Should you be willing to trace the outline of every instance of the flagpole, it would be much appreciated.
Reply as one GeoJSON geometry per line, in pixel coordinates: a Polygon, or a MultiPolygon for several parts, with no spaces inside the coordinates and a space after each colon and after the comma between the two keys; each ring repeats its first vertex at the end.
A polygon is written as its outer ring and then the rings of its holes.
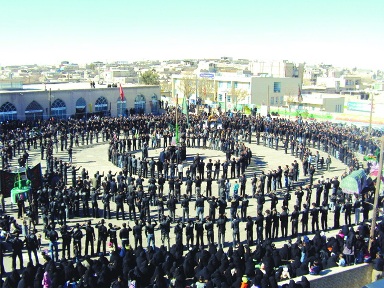
{"type": "Polygon", "coordinates": [[[175,120],[176,121],[175,128],[175,136],[176,144],[177,146],[179,142],[178,123],[178,94],[176,94],[176,103],[175,120]]]}

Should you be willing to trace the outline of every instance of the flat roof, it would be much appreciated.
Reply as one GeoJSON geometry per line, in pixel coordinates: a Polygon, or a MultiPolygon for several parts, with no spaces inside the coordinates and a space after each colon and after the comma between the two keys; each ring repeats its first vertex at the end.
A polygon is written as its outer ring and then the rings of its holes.
{"type": "MultiPolygon", "coordinates": [[[[53,91],[64,90],[98,89],[105,89],[110,88],[105,84],[102,85],[95,83],[95,88],[90,88],[90,82],[79,82],[81,83],[73,82],[66,82],[64,83],[58,83],[36,84],[24,84],[23,89],[13,90],[0,90],[0,93],[21,93],[26,92],[45,91],[49,91],[50,88],[53,91]]],[[[122,85],[123,88],[138,87],[144,87],[159,86],[157,85],[123,84],[122,85]]],[[[112,88],[119,89],[119,85],[112,88]]]]}

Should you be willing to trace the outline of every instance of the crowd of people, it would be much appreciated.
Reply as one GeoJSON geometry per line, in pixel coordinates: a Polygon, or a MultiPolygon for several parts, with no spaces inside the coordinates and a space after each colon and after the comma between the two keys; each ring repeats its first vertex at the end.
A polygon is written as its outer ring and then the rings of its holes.
{"type": "MultiPolygon", "coordinates": [[[[384,251],[384,226],[379,222],[370,250],[367,245],[369,211],[372,207],[371,193],[348,197],[339,191],[339,177],[314,180],[318,170],[330,170],[332,155],[347,165],[349,173],[361,167],[355,153],[375,153],[378,145],[360,129],[330,123],[307,122],[300,118],[293,120],[235,114],[230,117],[223,115],[219,120],[201,116],[180,119],[180,149],[170,145],[175,137],[173,114],[160,115],[138,115],[127,118],[94,117],[87,120],[70,119],[65,121],[17,122],[2,124],[2,167],[7,170],[16,153],[26,164],[30,149],[39,149],[47,167],[42,188],[16,200],[20,214],[27,209],[28,223],[19,223],[9,215],[2,204],[2,245],[11,251],[13,272],[5,271],[2,264],[2,273],[9,272],[3,287],[42,287],[136,287],[183,287],[192,283],[198,287],[278,287],[276,282],[307,274],[318,274],[321,269],[358,263],[382,257],[375,252],[384,251]],[[122,170],[118,174],[98,172],[92,178],[84,167],[73,165],[73,148],[100,142],[110,143],[106,157],[122,170]],[[292,164],[279,166],[274,170],[260,172],[256,164],[252,164],[251,143],[263,145],[297,157],[292,164]],[[226,156],[223,162],[206,159],[197,154],[187,165],[183,153],[190,147],[220,150],[226,156]],[[69,219],[84,217],[101,218],[95,226],[90,221],[70,227],[69,219]],[[25,246],[30,261],[20,277],[16,268],[17,258],[23,268],[22,253],[25,246]],[[327,218],[333,214],[335,235],[327,239],[320,231],[329,231],[327,218]],[[120,227],[104,222],[113,215],[118,219],[134,221],[132,226],[124,222],[120,227]],[[271,241],[294,239],[279,249],[271,241]],[[68,161],[55,157],[59,150],[68,152],[68,161]],[[257,210],[248,214],[249,202],[254,197],[257,210]],[[159,157],[148,157],[149,149],[160,149],[159,157]],[[231,243],[225,241],[227,225],[232,229],[231,243]],[[41,249],[44,255],[44,264],[40,265],[37,253],[41,249]],[[176,207],[181,207],[182,217],[176,218],[176,207]],[[42,243],[42,238],[50,244],[46,252],[42,243]],[[344,226],[340,222],[341,211],[345,212],[344,226]],[[208,217],[204,212],[204,204],[208,203],[208,217]],[[351,224],[351,215],[354,211],[355,221],[351,224]],[[181,185],[185,185],[185,194],[181,193],[181,185]],[[311,240],[307,237],[311,232],[315,235],[311,240]],[[296,204],[290,209],[293,196],[296,204]],[[321,157],[319,150],[324,152],[327,157],[321,157]],[[308,227],[310,218],[312,223],[310,233],[308,227]],[[143,233],[148,243],[143,245],[143,233]],[[161,246],[156,244],[156,240],[161,239],[161,246]],[[111,210],[113,201],[117,209],[111,210]],[[245,232],[239,229],[245,225],[245,232]]],[[[289,283],[290,287],[310,287],[305,277],[298,283],[289,283]]],[[[4,249],[0,249],[2,263],[4,249]]]]}

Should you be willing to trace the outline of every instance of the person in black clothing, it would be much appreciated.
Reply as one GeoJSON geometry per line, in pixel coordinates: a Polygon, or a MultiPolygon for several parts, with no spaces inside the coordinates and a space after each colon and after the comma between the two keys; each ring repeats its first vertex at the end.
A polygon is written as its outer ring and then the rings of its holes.
{"type": "Polygon", "coordinates": [[[196,217],[195,223],[196,239],[196,245],[197,247],[204,246],[203,233],[204,235],[204,220],[199,219],[199,217],[196,217]]]}
{"type": "Polygon", "coordinates": [[[352,209],[353,207],[351,202],[349,201],[348,201],[344,204],[345,218],[345,225],[349,225],[350,227],[351,223],[351,217],[352,209]]]}
{"type": "Polygon", "coordinates": [[[192,220],[188,220],[188,223],[186,224],[186,228],[185,232],[186,236],[186,241],[187,249],[190,249],[188,248],[193,247],[194,239],[194,222],[192,220]]]}
{"type": "Polygon", "coordinates": [[[383,255],[378,252],[376,254],[376,258],[372,261],[373,265],[372,276],[372,282],[374,282],[382,278],[383,275],[384,263],[383,255]]]}
{"type": "Polygon", "coordinates": [[[86,225],[82,224],[82,229],[85,229],[86,238],[85,239],[85,255],[89,255],[88,252],[88,247],[91,246],[91,258],[94,254],[94,248],[95,234],[94,229],[91,225],[91,221],[89,220],[86,225]]]}
{"type": "Polygon", "coordinates": [[[179,247],[183,247],[183,228],[187,226],[180,222],[180,220],[178,220],[176,226],[175,224],[174,230],[176,246],[179,247]]]}
{"type": "Polygon", "coordinates": [[[91,197],[92,213],[92,217],[94,218],[98,218],[99,216],[98,202],[97,202],[99,194],[99,190],[97,190],[94,188],[92,188],[91,197]]]}
{"type": "Polygon", "coordinates": [[[135,243],[135,249],[137,249],[138,245],[141,247],[142,247],[142,229],[145,225],[141,222],[140,224],[139,220],[135,220],[135,226],[133,228],[133,232],[135,243]]]}
{"type": "Polygon", "coordinates": [[[294,210],[291,215],[292,229],[292,237],[297,237],[298,233],[298,220],[300,212],[299,211],[299,206],[295,205],[294,208],[294,210]]]}
{"type": "Polygon", "coordinates": [[[35,234],[37,231],[35,228],[29,235],[25,237],[24,242],[26,246],[28,252],[29,262],[33,263],[32,262],[32,259],[31,254],[33,253],[35,257],[36,263],[34,264],[38,266],[39,262],[37,254],[37,250],[39,246],[39,243],[36,234],[35,234]]]}
{"type": "Polygon", "coordinates": [[[117,239],[117,231],[122,228],[115,225],[112,225],[112,223],[109,223],[108,226],[109,227],[107,231],[109,238],[110,243],[114,244],[113,245],[114,250],[116,251],[118,250],[117,239]]]}
{"type": "Polygon", "coordinates": [[[287,237],[288,227],[288,217],[287,207],[283,206],[282,209],[283,210],[281,214],[280,215],[281,229],[282,237],[287,237]]]}
{"type": "Polygon", "coordinates": [[[20,268],[21,269],[23,269],[23,262],[22,251],[24,244],[24,243],[20,238],[19,240],[19,235],[17,232],[15,235],[15,238],[11,240],[7,240],[11,243],[12,251],[12,266],[13,270],[16,270],[16,258],[19,258],[20,268]]]}
{"type": "Polygon", "coordinates": [[[126,224],[127,223],[122,223],[122,227],[119,233],[119,237],[121,240],[121,246],[126,249],[126,248],[129,244],[130,243],[129,238],[129,231],[132,231],[132,228],[131,228],[128,223],[128,228],[126,224]]]}
{"type": "Polygon", "coordinates": [[[308,234],[308,229],[309,213],[309,209],[307,205],[308,204],[303,204],[303,209],[301,213],[302,215],[301,224],[302,222],[302,234],[304,235],[308,234]]]}
{"type": "Polygon", "coordinates": [[[208,216],[207,215],[205,225],[205,229],[207,233],[207,239],[208,245],[214,244],[214,223],[210,217],[208,216]]]}
{"type": "Polygon", "coordinates": [[[172,219],[169,215],[167,218],[164,214],[162,220],[160,223],[161,238],[162,244],[163,246],[165,242],[166,243],[169,250],[170,244],[170,225],[172,221],[172,219]]]}
{"type": "Polygon", "coordinates": [[[156,223],[152,224],[150,221],[145,227],[145,234],[147,238],[147,247],[148,249],[151,245],[152,242],[152,248],[155,249],[155,241],[154,230],[157,225],[157,224],[156,220],[153,221],[156,223]]]}
{"type": "Polygon", "coordinates": [[[248,232],[246,232],[247,244],[248,246],[252,246],[254,244],[253,235],[253,229],[254,223],[251,216],[248,216],[247,219],[246,224],[246,228],[244,229],[248,232]]]}
{"type": "Polygon", "coordinates": [[[181,206],[183,211],[182,222],[185,223],[189,221],[189,203],[190,201],[187,195],[188,194],[184,194],[183,198],[181,202],[181,206]]]}
{"type": "Polygon", "coordinates": [[[78,224],[77,222],[75,228],[73,231],[72,238],[73,236],[74,253],[76,258],[82,257],[81,256],[82,246],[82,242],[81,240],[83,236],[79,222],[78,224]]]}
{"type": "Polygon", "coordinates": [[[324,200],[320,209],[321,215],[321,226],[323,231],[327,231],[328,227],[328,206],[326,202],[324,200]]]}
{"type": "Polygon", "coordinates": [[[108,235],[108,231],[105,225],[105,220],[104,219],[100,219],[102,220],[95,226],[98,230],[97,250],[97,254],[101,253],[100,252],[100,246],[102,245],[104,255],[106,255],[106,243],[108,235]]]}
{"type": "Polygon", "coordinates": [[[227,218],[225,214],[220,214],[220,215],[217,221],[216,220],[216,224],[218,228],[218,247],[220,248],[224,248],[225,246],[225,235],[227,218]]]}
{"type": "Polygon", "coordinates": [[[111,197],[112,195],[106,191],[105,191],[103,195],[102,201],[104,205],[103,218],[106,218],[111,219],[110,207],[110,203],[111,197]]]}
{"type": "Polygon", "coordinates": [[[342,206],[340,202],[341,201],[337,201],[336,205],[335,203],[334,212],[334,225],[333,229],[339,229],[340,227],[340,217],[342,206]]]}
{"type": "Polygon", "coordinates": [[[243,198],[241,200],[241,218],[243,222],[246,221],[247,215],[247,209],[249,205],[248,195],[245,194],[243,198]]]}
{"type": "Polygon", "coordinates": [[[70,257],[70,249],[72,237],[72,230],[74,229],[71,229],[65,224],[61,226],[60,230],[62,241],[62,258],[65,259],[65,253],[67,250],[68,257],[67,259],[71,258],[70,257]]]}
{"type": "Polygon", "coordinates": [[[47,236],[49,239],[49,249],[51,254],[51,258],[54,262],[56,258],[56,262],[57,261],[59,260],[58,253],[58,242],[57,244],[58,238],[58,234],[55,230],[54,224],[53,226],[48,226],[47,230],[48,228],[47,236]],[[55,253],[54,255],[54,251],[55,249],[55,253]]]}
{"type": "Polygon", "coordinates": [[[274,208],[270,211],[272,211],[272,237],[273,239],[278,238],[278,234],[280,222],[280,215],[277,211],[276,208],[274,208]]]}
{"type": "Polygon", "coordinates": [[[316,207],[316,203],[312,203],[311,215],[312,217],[312,233],[316,233],[314,232],[319,231],[319,210],[317,206],[316,207]],[[316,226],[316,230],[315,228],[316,226]]]}
{"type": "Polygon", "coordinates": [[[257,216],[255,220],[256,230],[257,240],[257,244],[260,245],[263,241],[263,231],[264,217],[261,211],[259,211],[257,216]]]}
{"type": "Polygon", "coordinates": [[[116,219],[119,220],[119,211],[121,211],[123,221],[125,221],[124,204],[124,197],[125,199],[123,192],[119,192],[116,196],[115,198],[116,208],[116,219]]]}

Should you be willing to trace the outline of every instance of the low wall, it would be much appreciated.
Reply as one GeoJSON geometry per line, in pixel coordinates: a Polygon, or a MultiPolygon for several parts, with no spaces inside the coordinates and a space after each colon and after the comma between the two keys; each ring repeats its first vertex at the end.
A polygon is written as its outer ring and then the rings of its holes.
{"type": "MultiPolygon", "coordinates": [[[[330,269],[326,269],[322,271],[320,275],[305,275],[310,282],[311,288],[322,288],[326,287],[341,288],[360,288],[367,284],[371,282],[372,265],[368,264],[361,264],[352,266],[344,267],[337,267],[330,269]]],[[[283,282],[279,282],[279,286],[290,282],[288,280],[283,282]]],[[[300,281],[302,277],[292,279],[296,281],[300,281]]]]}

